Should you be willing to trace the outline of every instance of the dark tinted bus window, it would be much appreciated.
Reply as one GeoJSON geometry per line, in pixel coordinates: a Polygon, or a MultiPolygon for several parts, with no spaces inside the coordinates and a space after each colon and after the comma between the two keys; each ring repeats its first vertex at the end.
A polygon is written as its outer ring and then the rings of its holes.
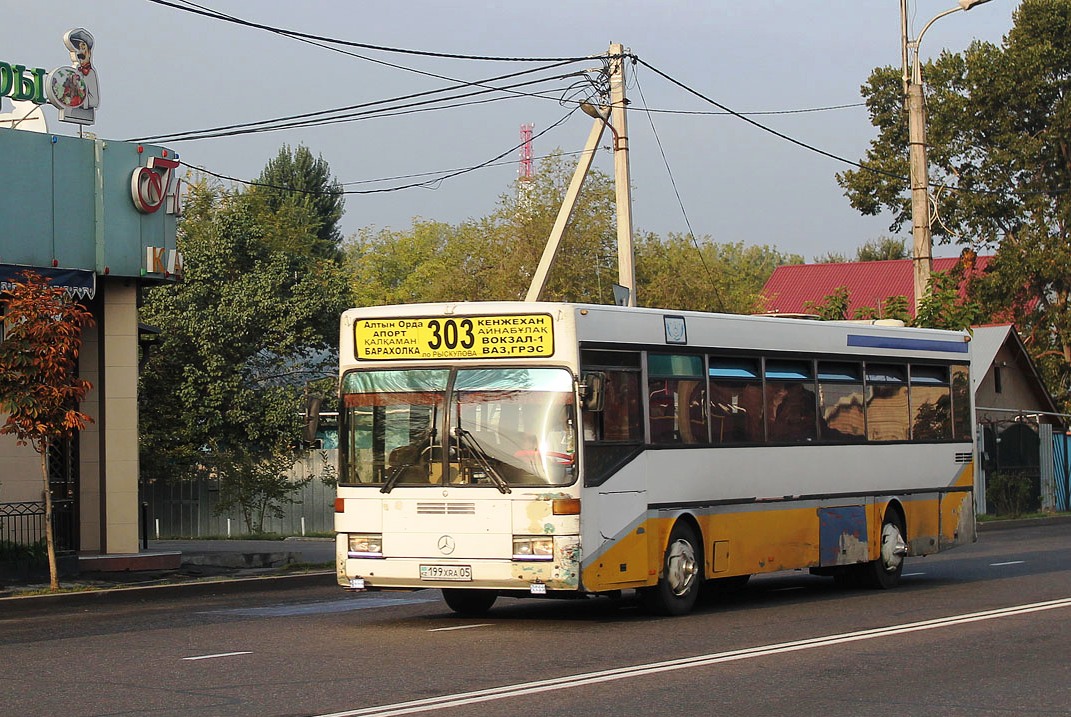
{"type": "Polygon", "coordinates": [[[766,438],[769,443],[799,443],[815,441],[817,436],[817,420],[815,386],[811,361],[766,360],[765,365],[765,392],[766,438]]]}
{"type": "Polygon", "coordinates": [[[943,441],[952,439],[951,398],[948,367],[912,364],[910,368],[910,401],[912,417],[912,439],[919,441],[943,441]]]}
{"type": "Polygon", "coordinates": [[[971,417],[970,384],[968,369],[967,365],[953,365],[951,369],[951,388],[953,436],[955,440],[962,440],[973,441],[974,437],[971,430],[971,417]]]}
{"type": "Polygon", "coordinates": [[[706,384],[703,374],[703,359],[699,356],[660,354],[648,354],[648,390],[651,442],[656,444],[677,443],[691,444],[708,442],[706,415],[706,384]]]}
{"type": "Polygon", "coordinates": [[[889,441],[908,440],[909,436],[908,391],[906,366],[887,364],[868,364],[866,366],[866,408],[867,438],[871,441],[889,441]]]}
{"type": "Polygon", "coordinates": [[[598,412],[583,410],[584,460],[583,468],[585,485],[599,485],[612,475],[617,469],[642,451],[643,429],[641,374],[639,370],[615,370],[599,369],[605,372],[603,410],[598,412]]]}
{"type": "Polygon", "coordinates": [[[711,429],[712,442],[718,444],[759,443],[763,440],[762,385],[758,359],[717,357],[711,356],[709,362],[711,429]]]}
{"type": "Polygon", "coordinates": [[[819,440],[824,442],[865,441],[864,397],[862,374],[862,365],[855,363],[827,362],[818,362],[819,440]]]}

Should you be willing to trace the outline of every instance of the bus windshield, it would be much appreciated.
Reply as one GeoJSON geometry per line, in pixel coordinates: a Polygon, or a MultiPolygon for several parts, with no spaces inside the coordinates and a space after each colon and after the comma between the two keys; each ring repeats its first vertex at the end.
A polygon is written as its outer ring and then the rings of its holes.
{"type": "Polygon", "coordinates": [[[572,376],[566,369],[510,367],[506,368],[377,370],[346,373],[342,387],[343,460],[339,483],[354,485],[379,485],[384,492],[402,486],[454,485],[496,487],[505,494],[511,486],[567,485],[575,481],[576,423],[572,376]]]}

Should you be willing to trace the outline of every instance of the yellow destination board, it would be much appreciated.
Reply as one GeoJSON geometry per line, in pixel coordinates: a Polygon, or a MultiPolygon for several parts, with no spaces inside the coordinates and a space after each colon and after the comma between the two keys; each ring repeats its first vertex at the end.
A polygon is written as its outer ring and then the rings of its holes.
{"type": "Polygon", "coordinates": [[[464,359],[535,357],[551,357],[554,352],[553,322],[550,315],[509,315],[426,317],[357,320],[354,325],[355,358],[359,360],[464,359]]]}

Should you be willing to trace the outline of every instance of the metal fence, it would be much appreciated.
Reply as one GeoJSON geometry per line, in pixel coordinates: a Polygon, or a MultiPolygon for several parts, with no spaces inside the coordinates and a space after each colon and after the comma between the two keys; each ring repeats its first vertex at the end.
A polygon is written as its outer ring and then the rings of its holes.
{"type": "MultiPolygon", "coordinates": [[[[219,481],[215,479],[177,480],[142,485],[142,501],[147,504],[147,531],[150,538],[168,539],[213,536],[240,536],[249,532],[239,510],[219,513],[219,481]]],[[[333,532],[335,488],[317,477],[292,495],[292,502],[283,505],[284,517],[265,516],[264,532],[288,535],[298,535],[333,532]]],[[[323,476],[325,465],[335,465],[337,450],[312,452],[307,458],[296,463],[291,473],[295,481],[302,481],[308,476],[323,476]]]]}
{"type": "MultiPolygon", "coordinates": [[[[43,545],[45,540],[45,504],[41,502],[9,502],[0,504],[0,561],[20,560],[33,553],[34,546],[43,545]]],[[[77,548],[75,528],[75,511],[74,500],[52,500],[53,514],[52,518],[54,543],[57,554],[74,553],[77,548]]]]}

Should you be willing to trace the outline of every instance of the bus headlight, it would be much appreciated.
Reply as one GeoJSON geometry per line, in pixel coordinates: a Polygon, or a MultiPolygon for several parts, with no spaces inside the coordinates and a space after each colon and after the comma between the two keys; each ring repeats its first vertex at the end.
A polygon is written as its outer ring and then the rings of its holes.
{"type": "Polygon", "coordinates": [[[513,536],[513,561],[553,561],[554,546],[552,537],[541,536],[537,537],[531,536],[513,536]]]}
{"type": "Polygon", "coordinates": [[[382,534],[357,534],[355,533],[348,536],[348,550],[347,557],[354,558],[383,558],[382,545],[382,534]]]}

